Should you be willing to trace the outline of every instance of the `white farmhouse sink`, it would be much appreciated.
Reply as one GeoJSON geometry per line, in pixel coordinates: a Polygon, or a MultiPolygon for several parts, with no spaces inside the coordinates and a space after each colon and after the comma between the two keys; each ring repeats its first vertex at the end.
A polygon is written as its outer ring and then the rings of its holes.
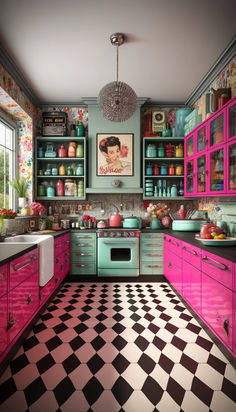
{"type": "Polygon", "coordinates": [[[54,241],[53,236],[49,235],[18,235],[9,238],[5,238],[4,243],[19,244],[26,243],[33,244],[37,244],[39,249],[39,286],[43,286],[53,277],[54,271],[54,241]]]}

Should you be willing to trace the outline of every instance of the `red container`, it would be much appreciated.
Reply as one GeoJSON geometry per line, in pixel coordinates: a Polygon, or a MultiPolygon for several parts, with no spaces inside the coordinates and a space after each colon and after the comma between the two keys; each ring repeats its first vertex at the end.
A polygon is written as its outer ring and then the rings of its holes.
{"type": "Polygon", "coordinates": [[[174,146],[170,144],[166,145],[166,157],[171,158],[169,157],[174,157],[174,146]]]}
{"type": "Polygon", "coordinates": [[[153,175],[159,175],[160,174],[160,170],[158,165],[156,163],[153,168],[153,175]]]}
{"type": "Polygon", "coordinates": [[[58,157],[63,158],[68,157],[67,150],[64,145],[61,145],[59,149],[58,150],[58,157]]]}
{"type": "Polygon", "coordinates": [[[64,184],[62,180],[58,180],[56,186],[56,196],[64,196],[64,184]]]}
{"type": "Polygon", "coordinates": [[[170,165],[168,169],[168,175],[175,175],[175,167],[172,165],[170,165]]]}

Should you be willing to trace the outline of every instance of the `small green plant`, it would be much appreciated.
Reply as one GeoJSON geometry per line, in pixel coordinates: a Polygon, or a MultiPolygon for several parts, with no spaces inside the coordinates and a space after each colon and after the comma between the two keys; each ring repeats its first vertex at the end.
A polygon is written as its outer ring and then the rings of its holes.
{"type": "Polygon", "coordinates": [[[16,193],[18,197],[24,197],[26,196],[27,184],[27,179],[25,177],[21,177],[18,175],[17,175],[14,180],[10,182],[11,187],[12,186],[16,193]]]}

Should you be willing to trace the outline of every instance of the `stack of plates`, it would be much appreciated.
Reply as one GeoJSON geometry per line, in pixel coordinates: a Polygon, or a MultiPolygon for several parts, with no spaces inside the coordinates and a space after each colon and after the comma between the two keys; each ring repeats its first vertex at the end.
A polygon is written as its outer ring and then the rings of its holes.
{"type": "Polygon", "coordinates": [[[145,182],[145,196],[153,196],[153,180],[151,179],[146,179],[145,182]]]}

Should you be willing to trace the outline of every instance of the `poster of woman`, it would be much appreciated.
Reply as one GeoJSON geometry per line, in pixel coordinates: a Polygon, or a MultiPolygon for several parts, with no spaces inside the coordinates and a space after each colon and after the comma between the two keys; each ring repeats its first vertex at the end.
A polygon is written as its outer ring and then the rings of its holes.
{"type": "Polygon", "coordinates": [[[97,133],[97,176],[133,176],[133,134],[111,134],[97,133]]]}

